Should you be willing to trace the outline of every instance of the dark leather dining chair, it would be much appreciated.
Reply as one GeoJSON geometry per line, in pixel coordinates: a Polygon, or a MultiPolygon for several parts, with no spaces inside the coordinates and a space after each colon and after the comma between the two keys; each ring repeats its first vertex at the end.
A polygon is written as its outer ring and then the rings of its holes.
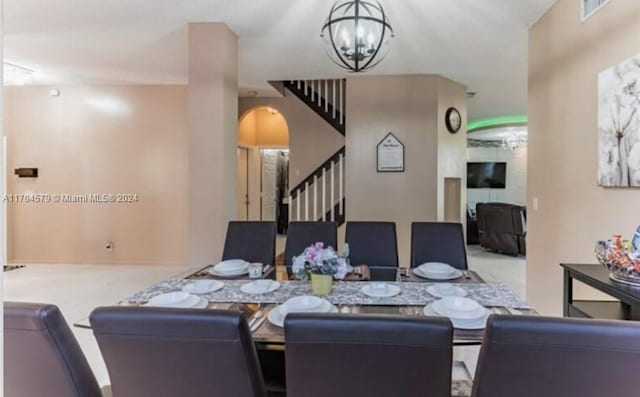
{"type": "Polygon", "coordinates": [[[134,397],[145,396],[164,397],[187,396],[191,397],[218,396],[266,396],[265,389],[254,346],[245,317],[239,312],[227,311],[132,307],[107,307],[94,310],[89,319],[109,373],[114,397],[134,397]]]}
{"type": "Polygon", "coordinates": [[[317,242],[322,242],[327,246],[331,246],[337,249],[337,226],[335,222],[291,222],[288,229],[285,250],[285,264],[288,268],[292,265],[293,257],[300,254],[309,246],[317,242]]]}
{"type": "Polygon", "coordinates": [[[276,222],[264,221],[233,221],[228,224],[223,253],[222,260],[235,259],[242,259],[249,262],[257,262],[271,265],[275,265],[275,254],[277,227],[276,222]]]}
{"type": "Polygon", "coordinates": [[[525,316],[495,316],[490,316],[480,354],[472,393],[472,397],[534,397],[547,396],[552,397],[569,396],[592,397],[614,396],[619,397],[638,397],[640,388],[640,379],[637,372],[640,367],[640,325],[634,322],[552,318],[525,316]]]}
{"type": "Polygon", "coordinates": [[[387,267],[395,268],[399,267],[396,228],[395,222],[371,222],[351,221],[346,223],[346,235],[345,240],[349,245],[349,249],[350,253],[349,258],[352,266],[356,266],[365,264],[369,266],[372,281],[396,281],[396,271],[391,269],[383,269],[387,267]]]}
{"type": "Polygon", "coordinates": [[[452,325],[447,318],[393,317],[329,314],[289,314],[285,320],[287,397],[370,397],[395,396],[410,397],[414,396],[451,397],[452,352],[452,325]]]}
{"type": "Polygon", "coordinates": [[[55,305],[30,303],[4,302],[4,397],[43,397],[58,396],[81,397],[101,397],[101,391],[94,375],[77,341],[60,311],[55,305]]]}
{"type": "Polygon", "coordinates": [[[426,262],[441,262],[446,263],[458,269],[463,270],[468,269],[466,250],[462,224],[458,223],[426,222],[412,222],[411,241],[411,268],[416,267],[426,262]]]}

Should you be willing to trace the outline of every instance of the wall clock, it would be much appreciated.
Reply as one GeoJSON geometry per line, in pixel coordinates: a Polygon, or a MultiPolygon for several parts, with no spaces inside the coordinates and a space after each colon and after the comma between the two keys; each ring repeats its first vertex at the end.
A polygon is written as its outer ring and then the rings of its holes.
{"type": "Polygon", "coordinates": [[[454,107],[450,107],[446,112],[445,116],[445,120],[448,131],[453,134],[457,133],[460,129],[462,125],[462,119],[460,114],[458,110],[454,107]]]}

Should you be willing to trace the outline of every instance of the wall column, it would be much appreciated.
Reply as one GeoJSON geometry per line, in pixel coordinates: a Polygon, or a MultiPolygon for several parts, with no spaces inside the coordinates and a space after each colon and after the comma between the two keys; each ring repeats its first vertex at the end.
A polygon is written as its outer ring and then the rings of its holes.
{"type": "Polygon", "coordinates": [[[226,25],[219,23],[196,23],[188,25],[189,55],[188,111],[189,165],[189,212],[188,261],[190,265],[204,265],[217,262],[221,256],[227,222],[236,216],[236,164],[238,97],[238,68],[237,37],[226,25]]]}
{"type": "MultiPolygon", "coordinates": [[[[0,95],[0,196],[4,198],[6,194],[7,179],[6,144],[6,140],[4,126],[4,90],[0,90],[0,95]]],[[[3,201],[0,212],[0,257],[3,266],[7,264],[8,253],[7,248],[7,203],[3,201]]],[[[2,26],[3,16],[3,0],[0,0],[0,38],[4,38],[4,30],[2,26]]],[[[4,51],[3,40],[0,40],[0,61],[4,62],[4,51]]],[[[0,72],[0,81],[4,81],[3,68],[0,72]]],[[[2,368],[2,360],[0,357],[0,368],[2,368]]],[[[0,309],[0,314],[2,314],[2,309],[0,309]]],[[[0,287],[0,292],[2,291],[2,287],[0,287]]],[[[0,282],[2,281],[0,276],[0,282]]]]}
{"type": "Polygon", "coordinates": [[[460,196],[456,202],[461,218],[465,202],[466,164],[466,128],[454,135],[448,133],[444,124],[445,110],[454,105],[460,112],[466,123],[466,90],[464,86],[435,75],[406,75],[402,76],[355,76],[347,78],[346,120],[346,215],[348,221],[396,221],[400,264],[406,266],[410,260],[411,223],[417,221],[436,221],[445,219],[445,178],[452,178],[460,181],[461,187],[460,196]],[[376,146],[391,131],[405,146],[405,171],[401,173],[377,173],[376,146]]]}

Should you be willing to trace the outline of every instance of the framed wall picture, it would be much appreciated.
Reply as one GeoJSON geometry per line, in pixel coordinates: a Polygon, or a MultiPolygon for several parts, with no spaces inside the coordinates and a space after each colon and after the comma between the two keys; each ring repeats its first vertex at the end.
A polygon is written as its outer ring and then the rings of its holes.
{"type": "Polygon", "coordinates": [[[377,145],[377,172],[405,172],[405,148],[403,143],[390,131],[377,145]]]}
{"type": "Polygon", "coordinates": [[[598,185],[605,187],[640,187],[640,53],[600,73],[598,80],[599,103],[598,116],[598,185]]]}

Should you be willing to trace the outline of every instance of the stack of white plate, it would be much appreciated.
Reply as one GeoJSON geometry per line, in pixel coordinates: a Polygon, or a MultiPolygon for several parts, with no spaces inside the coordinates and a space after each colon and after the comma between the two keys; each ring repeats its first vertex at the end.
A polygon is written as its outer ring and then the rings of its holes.
{"type": "Polygon", "coordinates": [[[182,289],[185,292],[193,294],[205,294],[214,292],[219,290],[224,287],[224,283],[220,281],[216,280],[195,280],[185,285],[182,289]]]}
{"type": "Polygon", "coordinates": [[[205,308],[208,304],[208,300],[199,296],[181,291],[176,292],[172,292],[159,295],[152,298],[144,305],[151,307],[180,308],[205,308]]]}
{"type": "Polygon", "coordinates": [[[453,284],[447,283],[438,283],[428,287],[427,292],[434,297],[441,298],[453,296],[464,297],[467,295],[467,291],[460,287],[453,284]]]}
{"type": "Polygon", "coordinates": [[[471,299],[459,297],[445,297],[425,307],[423,312],[428,316],[442,316],[447,317],[452,321],[454,328],[470,330],[485,328],[486,321],[490,313],[488,310],[475,301],[471,299]]]}
{"type": "Polygon", "coordinates": [[[208,270],[209,273],[215,276],[222,277],[235,277],[247,274],[249,270],[249,262],[239,259],[234,259],[230,260],[226,260],[219,263],[208,270]]]}
{"type": "Polygon", "coordinates": [[[277,281],[265,279],[260,280],[256,280],[252,282],[247,283],[241,286],[240,290],[247,294],[264,294],[268,293],[273,292],[280,288],[281,284],[277,281]]]}
{"type": "Polygon", "coordinates": [[[269,322],[279,327],[283,327],[286,315],[290,313],[321,313],[338,312],[337,307],[332,304],[327,300],[313,296],[307,296],[305,295],[291,298],[281,305],[277,306],[270,311],[268,317],[269,322]]]}
{"type": "Polygon", "coordinates": [[[421,265],[413,269],[413,273],[419,277],[426,278],[434,280],[450,280],[459,278],[463,275],[461,271],[447,264],[438,262],[429,262],[421,265]]]}
{"type": "Polygon", "coordinates": [[[398,286],[381,282],[372,282],[367,284],[361,288],[361,292],[366,295],[370,297],[379,298],[387,298],[392,297],[400,293],[402,291],[398,286]]]}

